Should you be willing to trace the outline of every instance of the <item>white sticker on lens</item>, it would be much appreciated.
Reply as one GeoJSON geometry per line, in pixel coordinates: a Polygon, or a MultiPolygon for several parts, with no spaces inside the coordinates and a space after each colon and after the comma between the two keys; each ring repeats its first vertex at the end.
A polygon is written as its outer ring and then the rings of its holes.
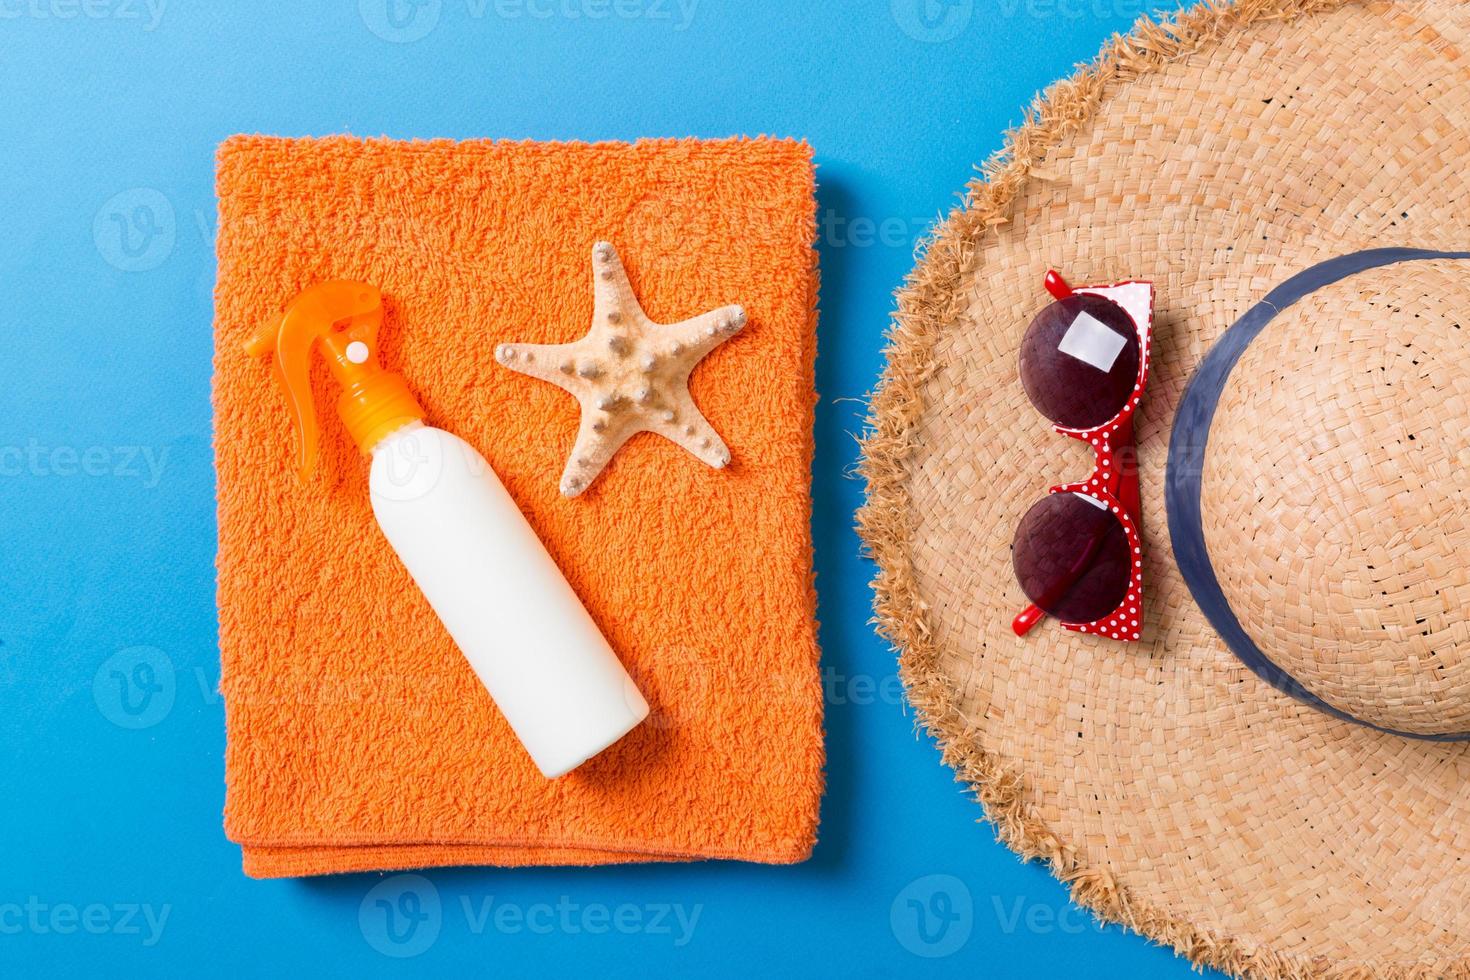
{"type": "Polygon", "coordinates": [[[1059,351],[1084,362],[1105,373],[1110,372],[1118,356],[1126,345],[1128,339],[1085,312],[1081,312],[1071,324],[1058,347],[1059,351]]]}
{"type": "Polygon", "coordinates": [[[1090,495],[1083,493],[1074,491],[1074,495],[1078,497],[1097,508],[1106,510],[1108,505],[1104,502],[1090,495]]]}

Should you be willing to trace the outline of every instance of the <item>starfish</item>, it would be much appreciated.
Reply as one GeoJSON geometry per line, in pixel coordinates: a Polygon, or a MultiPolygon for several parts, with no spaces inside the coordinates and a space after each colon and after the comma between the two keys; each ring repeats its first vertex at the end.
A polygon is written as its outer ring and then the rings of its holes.
{"type": "Polygon", "coordinates": [[[567,344],[499,344],[496,359],[510,369],[557,385],[575,396],[582,406],[578,434],[559,486],[564,497],[576,497],[590,486],[618,450],[634,434],[647,430],[668,438],[714,468],[721,469],[731,461],[728,448],[694,404],[687,387],[690,371],[713,349],[742,329],[748,319],[742,306],[728,305],[672,325],[655,324],[642,310],[614,247],[604,240],[593,245],[594,307],[591,329],[583,339],[567,344]]]}

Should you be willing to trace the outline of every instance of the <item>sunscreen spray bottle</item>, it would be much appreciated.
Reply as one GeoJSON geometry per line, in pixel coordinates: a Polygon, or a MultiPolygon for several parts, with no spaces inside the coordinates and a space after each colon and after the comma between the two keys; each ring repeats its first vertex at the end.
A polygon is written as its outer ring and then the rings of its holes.
{"type": "Polygon", "coordinates": [[[360,282],[330,281],[307,288],[245,345],[251,356],[274,354],[276,372],[297,430],[297,470],[303,483],[316,465],[318,430],[311,383],[312,351],[320,350],[342,392],[337,404],[341,420],[362,451],[371,455],[370,493],[373,511],[384,534],[542,773],[549,778],[564,774],[617,741],[647,717],[648,705],[536,534],[483,456],[457,436],[425,424],[425,413],[401,377],[379,367],[376,346],[383,304],[378,288],[360,282]]]}

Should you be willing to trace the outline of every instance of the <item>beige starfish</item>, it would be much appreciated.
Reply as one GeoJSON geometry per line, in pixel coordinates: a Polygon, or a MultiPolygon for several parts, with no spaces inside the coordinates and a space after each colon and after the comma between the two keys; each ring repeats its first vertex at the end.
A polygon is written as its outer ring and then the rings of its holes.
{"type": "Polygon", "coordinates": [[[730,462],[730,452],[693,402],[686,385],[691,370],[707,354],[746,324],[746,313],[740,305],[725,306],[672,325],[656,325],[642,310],[615,249],[609,242],[599,242],[593,247],[594,307],[592,327],[583,339],[567,344],[499,344],[496,359],[510,369],[560,386],[578,399],[582,409],[579,433],[559,485],[564,496],[575,497],[589,487],[621,446],[634,434],[647,430],[665,436],[714,468],[722,468],[730,462]]]}

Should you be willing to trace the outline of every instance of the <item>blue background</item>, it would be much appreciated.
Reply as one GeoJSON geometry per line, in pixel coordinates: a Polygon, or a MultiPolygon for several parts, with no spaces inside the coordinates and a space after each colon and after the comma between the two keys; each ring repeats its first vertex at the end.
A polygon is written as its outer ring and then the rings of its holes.
{"type": "Polygon", "coordinates": [[[469,0],[343,0],[272,5],[118,0],[0,0],[0,485],[0,973],[171,972],[218,967],[240,972],[406,969],[629,976],[690,970],[713,976],[760,970],[818,975],[1187,975],[1184,960],[1069,907],[1063,887],[1001,847],[896,693],[895,656],[869,629],[871,570],[851,526],[863,487],[850,473],[892,301],[921,232],[944,210],[1036,92],[1130,24],[1146,0],[764,0],[469,0]],[[248,881],[222,832],[223,740],[214,601],[214,511],[209,409],[214,146],[230,133],[325,134],[344,131],[365,135],[614,139],[768,133],[809,139],[819,161],[822,280],[814,527],[829,708],[829,782],[819,847],[810,863],[785,869],[722,863],[587,870],[433,870],[422,879],[360,875],[301,881],[248,881]],[[418,917],[387,920],[377,900],[418,917]],[[676,910],[700,917],[686,935],[676,910]]]}

